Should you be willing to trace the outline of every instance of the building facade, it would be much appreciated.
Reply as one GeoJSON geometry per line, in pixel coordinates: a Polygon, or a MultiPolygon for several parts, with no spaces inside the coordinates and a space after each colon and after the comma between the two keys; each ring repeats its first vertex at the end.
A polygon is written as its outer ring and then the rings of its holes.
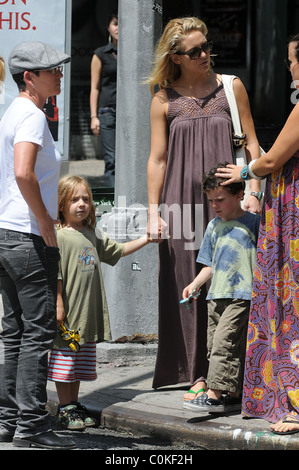
{"type": "MultiPolygon", "coordinates": [[[[287,56],[287,40],[290,35],[299,32],[299,0],[186,0],[182,2],[178,0],[148,0],[157,11],[162,6],[162,25],[166,24],[169,19],[181,16],[198,16],[206,22],[209,30],[209,38],[214,41],[214,52],[218,54],[215,60],[215,71],[234,74],[240,77],[246,86],[249,96],[257,132],[261,145],[266,149],[271,146],[292,108],[291,97],[291,77],[284,64],[284,60],[287,56]]],[[[72,0],[72,63],[71,96],[70,155],[70,159],[101,158],[99,139],[93,136],[90,129],[89,92],[90,86],[90,63],[94,49],[106,43],[107,39],[106,29],[108,16],[112,10],[117,9],[118,4],[117,0],[72,0]]],[[[142,54],[137,43],[131,54],[142,54]]],[[[124,5],[126,9],[126,0],[119,0],[124,5]]],[[[130,1],[127,8],[132,8],[130,1]]]]}

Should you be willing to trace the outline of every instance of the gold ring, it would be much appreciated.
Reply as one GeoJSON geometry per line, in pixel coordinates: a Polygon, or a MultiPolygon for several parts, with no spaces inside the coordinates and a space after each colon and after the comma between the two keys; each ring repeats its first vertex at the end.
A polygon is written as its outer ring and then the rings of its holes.
{"type": "Polygon", "coordinates": [[[153,238],[149,237],[148,240],[149,242],[153,242],[153,238]]]}

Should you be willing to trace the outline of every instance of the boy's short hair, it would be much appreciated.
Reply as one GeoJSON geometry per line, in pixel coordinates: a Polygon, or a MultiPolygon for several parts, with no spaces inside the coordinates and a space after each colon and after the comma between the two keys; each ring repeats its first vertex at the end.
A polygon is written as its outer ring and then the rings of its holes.
{"type": "Polygon", "coordinates": [[[217,173],[217,169],[225,167],[230,163],[228,162],[223,162],[218,164],[205,174],[204,175],[202,180],[203,184],[203,188],[204,192],[212,190],[218,187],[225,189],[233,194],[237,194],[241,191],[245,191],[245,181],[230,184],[223,186],[220,184],[228,180],[225,178],[215,176],[215,173],[217,173]]]}

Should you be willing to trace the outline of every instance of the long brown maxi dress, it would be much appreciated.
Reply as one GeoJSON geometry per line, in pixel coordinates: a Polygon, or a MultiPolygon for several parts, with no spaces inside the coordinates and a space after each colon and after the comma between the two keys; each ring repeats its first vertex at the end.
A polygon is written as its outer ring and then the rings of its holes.
{"type": "Polygon", "coordinates": [[[186,382],[194,383],[198,379],[207,376],[206,340],[207,328],[206,287],[202,288],[200,299],[192,303],[190,310],[180,303],[183,289],[195,278],[202,266],[195,262],[202,238],[208,222],[215,216],[209,207],[208,201],[202,189],[202,175],[220,162],[233,162],[232,127],[230,110],[222,84],[212,94],[202,99],[186,98],[170,88],[166,89],[169,105],[168,117],[169,137],[167,167],[162,196],[161,215],[168,222],[170,239],[163,242],[159,247],[160,252],[159,289],[159,318],[158,349],[153,382],[154,388],[186,382]],[[195,237],[190,237],[195,231],[195,237]]]}

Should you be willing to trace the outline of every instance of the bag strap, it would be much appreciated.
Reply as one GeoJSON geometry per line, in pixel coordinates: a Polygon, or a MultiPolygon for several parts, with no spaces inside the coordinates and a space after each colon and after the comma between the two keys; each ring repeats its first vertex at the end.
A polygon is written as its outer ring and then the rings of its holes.
{"type": "Polygon", "coordinates": [[[226,95],[230,108],[234,132],[237,136],[242,136],[243,133],[241,127],[238,109],[236,100],[233,88],[233,82],[235,78],[238,78],[236,76],[223,74],[222,77],[222,81],[226,95]]]}

